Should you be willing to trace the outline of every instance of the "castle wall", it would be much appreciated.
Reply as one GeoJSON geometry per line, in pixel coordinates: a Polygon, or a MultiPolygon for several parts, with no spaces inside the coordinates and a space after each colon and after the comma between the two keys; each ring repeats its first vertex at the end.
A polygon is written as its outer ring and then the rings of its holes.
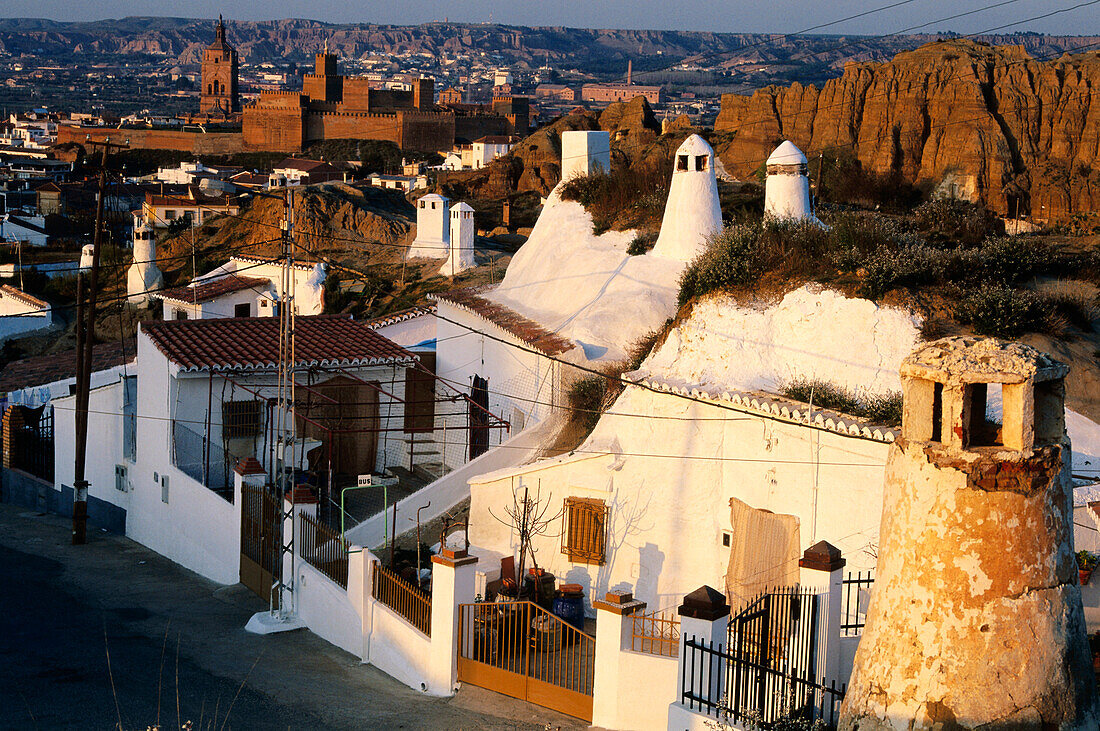
{"type": "Polygon", "coordinates": [[[447,150],[453,145],[456,134],[456,118],[449,114],[413,112],[398,112],[402,129],[400,146],[404,149],[422,151],[434,151],[447,150]]]}
{"type": "Polygon", "coordinates": [[[308,143],[326,139],[367,139],[388,140],[401,146],[401,131],[398,116],[394,114],[378,114],[331,111],[311,111],[305,114],[304,142],[308,143]]]}
{"type": "Polygon", "coordinates": [[[192,131],[144,129],[93,128],[67,126],[58,126],[57,144],[75,143],[84,145],[88,140],[101,142],[109,138],[113,141],[127,140],[131,149],[157,149],[170,150],[200,154],[231,154],[242,151],[246,146],[246,141],[241,132],[216,132],[204,133],[192,131]]]}

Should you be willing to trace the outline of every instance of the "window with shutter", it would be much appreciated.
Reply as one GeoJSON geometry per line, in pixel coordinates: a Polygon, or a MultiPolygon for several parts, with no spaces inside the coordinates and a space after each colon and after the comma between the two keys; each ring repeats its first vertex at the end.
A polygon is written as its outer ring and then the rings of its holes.
{"type": "Polygon", "coordinates": [[[582,498],[565,498],[565,529],[562,534],[562,552],[574,562],[601,565],[605,562],[605,552],[608,508],[602,500],[582,498]]]}

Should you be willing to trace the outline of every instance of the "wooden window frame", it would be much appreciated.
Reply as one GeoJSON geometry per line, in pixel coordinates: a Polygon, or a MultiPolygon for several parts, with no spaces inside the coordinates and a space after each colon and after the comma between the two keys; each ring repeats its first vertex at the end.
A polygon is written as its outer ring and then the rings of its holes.
{"type": "Polygon", "coordinates": [[[607,543],[608,518],[609,508],[602,499],[569,497],[565,499],[565,506],[563,518],[565,524],[562,533],[562,553],[568,556],[573,563],[582,563],[592,565],[603,565],[606,561],[605,554],[607,543]]]}

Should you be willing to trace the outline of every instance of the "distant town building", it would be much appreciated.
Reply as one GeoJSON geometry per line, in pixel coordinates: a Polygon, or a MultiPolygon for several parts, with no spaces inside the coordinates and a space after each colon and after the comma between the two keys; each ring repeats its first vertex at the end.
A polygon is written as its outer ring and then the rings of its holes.
{"type": "Polygon", "coordinates": [[[517,137],[498,135],[492,135],[483,137],[474,141],[471,146],[472,154],[472,168],[480,169],[496,158],[508,153],[518,141],[517,137]]]}
{"type": "Polygon", "coordinates": [[[269,180],[269,187],[280,187],[288,185],[307,185],[326,182],[347,180],[346,171],[328,162],[299,158],[287,158],[273,166],[273,170],[269,180]]]}
{"type": "Polygon", "coordinates": [[[400,190],[406,194],[415,190],[428,188],[429,180],[426,175],[411,176],[399,175],[391,175],[374,173],[368,176],[367,181],[371,186],[386,189],[400,190]]]}
{"type": "Polygon", "coordinates": [[[239,213],[239,204],[228,196],[217,196],[209,194],[195,186],[188,186],[186,193],[165,195],[147,192],[141,215],[147,223],[155,228],[166,228],[179,219],[186,219],[191,227],[197,227],[210,218],[221,214],[235,215],[239,213]]]}
{"type": "Polygon", "coordinates": [[[535,90],[535,95],[536,99],[566,102],[574,102],[578,100],[577,91],[573,88],[565,85],[557,84],[539,84],[535,90]]]}
{"type": "Polygon", "coordinates": [[[586,84],[581,87],[581,100],[600,103],[608,103],[628,101],[640,96],[645,97],[650,104],[658,104],[663,102],[664,98],[662,88],[658,86],[645,86],[618,82],[612,83],[602,83],[586,84]]]}
{"type": "Polygon", "coordinates": [[[460,104],[464,102],[464,94],[463,90],[453,87],[448,87],[448,88],[439,93],[439,102],[441,105],[460,104]]]}
{"type": "Polygon", "coordinates": [[[236,49],[229,45],[226,40],[224,23],[220,16],[215,28],[216,37],[214,42],[204,50],[201,71],[200,112],[208,114],[221,114],[226,116],[240,111],[240,104],[238,84],[238,57],[236,49]]]}

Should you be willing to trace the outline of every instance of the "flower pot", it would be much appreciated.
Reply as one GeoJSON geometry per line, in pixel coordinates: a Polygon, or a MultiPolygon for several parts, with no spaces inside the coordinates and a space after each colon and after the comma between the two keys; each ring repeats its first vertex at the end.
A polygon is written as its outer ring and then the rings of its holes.
{"type": "Polygon", "coordinates": [[[1093,569],[1085,569],[1079,568],[1079,578],[1081,586],[1087,585],[1091,576],[1093,569]]]}

